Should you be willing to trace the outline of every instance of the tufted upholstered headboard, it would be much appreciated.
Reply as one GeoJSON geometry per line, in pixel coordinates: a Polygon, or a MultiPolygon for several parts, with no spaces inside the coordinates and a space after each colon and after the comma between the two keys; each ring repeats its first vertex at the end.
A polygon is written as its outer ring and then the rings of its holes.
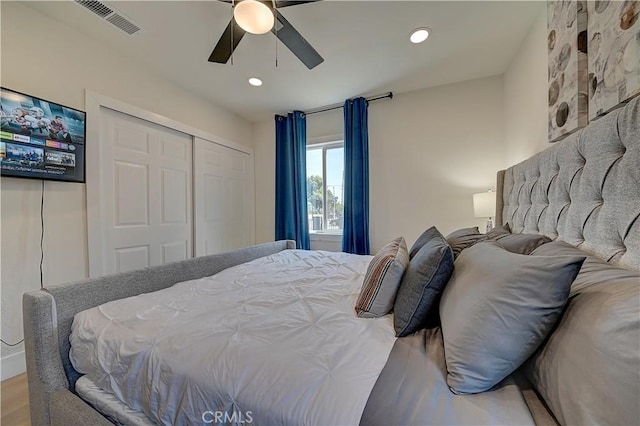
{"type": "Polygon", "coordinates": [[[623,107],[611,112],[560,142],[524,161],[498,173],[498,195],[496,221],[498,225],[509,223],[513,232],[539,233],[564,241],[613,264],[627,269],[640,270],[640,96],[636,98],[623,107]]]}

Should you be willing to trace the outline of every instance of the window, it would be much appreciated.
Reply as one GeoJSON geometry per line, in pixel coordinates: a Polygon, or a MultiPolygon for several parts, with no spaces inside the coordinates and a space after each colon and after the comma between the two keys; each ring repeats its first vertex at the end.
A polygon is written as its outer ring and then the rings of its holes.
{"type": "Polygon", "coordinates": [[[312,145],[307,147],[306,157],[307,179],[307,194],[309,229],[311,233],[341,233],[343,228],[344,174],[344,154],[343,141],[324,144],[312,145]]]}

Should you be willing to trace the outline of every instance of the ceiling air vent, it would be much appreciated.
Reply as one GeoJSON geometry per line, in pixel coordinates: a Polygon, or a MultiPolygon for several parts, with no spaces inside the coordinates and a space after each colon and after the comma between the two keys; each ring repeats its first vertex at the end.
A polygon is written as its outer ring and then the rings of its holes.
{"type": "Polygon", "coordinates": [[[120,15],[115,13],[106,18],[106,20],[116,26],[130,35],[134,34],[140,30],[140,28],[127,19],[120,15]]]}
{"type": "Polygon", "coordinates": [[[130,35],[132,35],[140,31],[140,27],[135,24],[111,7],[102,2],[98,1],[75,0],[77,4],[82,6],[120,29],[130,35]]]}
{"type": "Polygon", "coordinates": [[[81,5],[103,18],[113,12],[113,10],[102,3],[98,1],[75,0],[77,3],[81,5]]]}

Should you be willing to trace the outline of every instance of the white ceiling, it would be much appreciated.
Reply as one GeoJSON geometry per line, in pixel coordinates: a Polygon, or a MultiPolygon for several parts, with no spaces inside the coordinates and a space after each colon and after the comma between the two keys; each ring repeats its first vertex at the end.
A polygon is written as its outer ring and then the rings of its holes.
{"type": "Polygon", "coordinates": [[[296,109],[307,110],[342,102],[349,97],[382,93],[387,91],[402,92],[498,74],[505,71],[535,19],[545,8],[545,2],[531,1],[325,1],[283,8],[281,12],[324,58],[325,62],[310,71],[278,41],[278,67],[275,66],[276,37],[272,34],[245,36],[234,53],[233,65],[208,63],[207,59],[231,16],[231,5],[217,1],[105,1],[143,30],[131,37],[74,2],[29,2],[30,6],[92,37],[154,70],[172,82],[252,121],[267,119],[274,114],[296,109]],[[414,45],[407,40],[412,29],[426,25],[432,29],[432,35],[424,44],[414,45]],[[261,78],[265,84],[257,89],[249,85],[247,79],[253,76],[261,78]]]}

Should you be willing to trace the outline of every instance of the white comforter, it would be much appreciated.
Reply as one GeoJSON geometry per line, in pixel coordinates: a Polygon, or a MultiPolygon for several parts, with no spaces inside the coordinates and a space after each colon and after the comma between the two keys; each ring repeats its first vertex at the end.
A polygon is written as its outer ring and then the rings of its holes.
{"type": "Polygon", "coordinates": [[[158,423],[181,425],[210,423],[218,411],[227,412],[215,419],[244,424],[270,425],[283,424],[345,425],[358,423],[369,395],[395,341],[391,316],[366,320],[355,317],[354,306],[370,257],[317,251],[288,250],[225,270],[211,277],[180,283],[161,291],[111,302],[77,314],[72,325],[70,358],[75,368],[134,409],[140,409],[158,423]]]}

